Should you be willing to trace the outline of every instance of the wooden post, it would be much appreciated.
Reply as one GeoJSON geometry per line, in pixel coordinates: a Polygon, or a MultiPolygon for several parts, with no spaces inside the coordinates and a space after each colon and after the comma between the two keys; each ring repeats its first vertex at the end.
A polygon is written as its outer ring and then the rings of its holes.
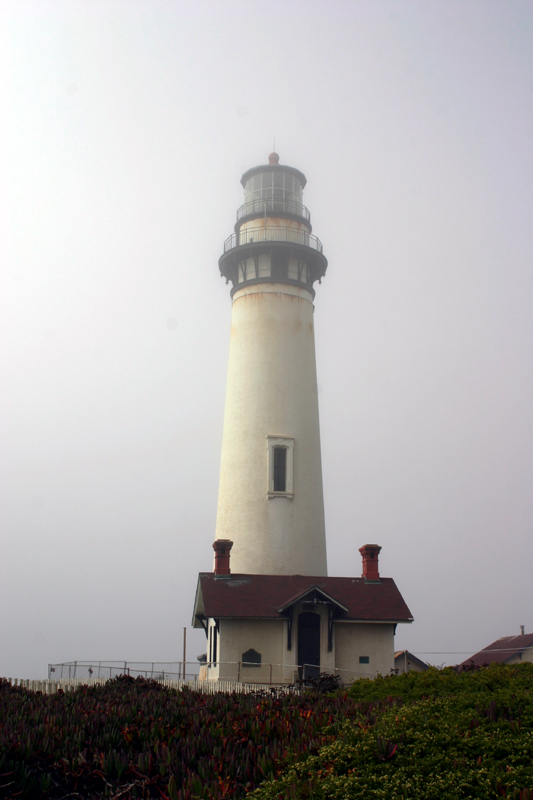
{"type": "Polygon", "coordinates": [[[186,627],[184,627],[183,630],[183,681],[185,681],[186,677],[186,627]]]}

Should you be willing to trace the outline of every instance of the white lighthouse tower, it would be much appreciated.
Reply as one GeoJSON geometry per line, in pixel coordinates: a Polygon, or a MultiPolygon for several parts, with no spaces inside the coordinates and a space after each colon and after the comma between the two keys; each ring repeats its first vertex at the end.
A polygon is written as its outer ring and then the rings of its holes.
{"type": "Polygon", "coordinates": [[[261,575],[327,575],[327,567],[313,316],[314,284],[324,276],[327,266],[320,240],[311,234],[310,212],[302,203],[302,192],[307,180],[299,170],[279,164],[279,156],[272,152],[267,165],[252,168],[243,174],[244,204],[238,209],[235,231],[224,244],[224,252],[219,261],[220,272],[232,286],[232,319],[216,532],[216,540],[232,540],[232,572],[261,575]]]}
{"type": "Polygon", "coordinates": [[[327,577],[327,568],[313,317],[314,284],[324,276],[327,265],[320,242],[311,232],[310,213],[301,200],[306,177],[295,168],[280,165],[277,153],[270,154],[268,165],[254,167],[241,176],[246,200],[237,213],[235,233],[227,239],[219,264],[221,273],[232,286],[232,320],[216,533],[214,570],[198,576],[192,624],[206,633],[206,652],[200,657],[200,679],[288,685],[328,672],[347,684],[360,677],[387,674],[394,666],[394,636],[397,624],[413,619],[392,578],[381,578],[378,563],[381,546],[369,543],[359,548],[363,561],[361,578],[353,574],[361,565],[347,565],[348,577],[327,577]]]}

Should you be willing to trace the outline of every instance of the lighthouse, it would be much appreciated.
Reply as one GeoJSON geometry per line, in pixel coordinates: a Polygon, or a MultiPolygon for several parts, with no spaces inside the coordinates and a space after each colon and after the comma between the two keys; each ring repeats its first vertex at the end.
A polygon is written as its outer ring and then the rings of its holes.
{"type": "Polygon", "coordinates": [[[320,240],[312,233],[310,213],[301,200],[307,178],[296,168],[280,165],[277,153],[271,153],[268,164],[251,168],[241,177],[245,203],[238,209],[234,233],[226,240],[219,262],[220,272],[231,285],[232,316],[213,572],[198,575],[192,624],[206,633],[206,652],[200,656],[200,680],[289,685],[328,672],[347,684],[358,678],[387,674],[394,666],[394,634],[398,623],[411,623],[412,616],[392,578],[381,578],[379,564],[380,545],[368,544],[359,547],[363,565],[347,563],[349,577],[327,577],[327,567],[314,332],[314,289],[326,273],[327,263],[320,240]]]}
{"type": "Polygon", "coordinates": [[[312,232],[310,212],[301,200],[307,178],[297,168],[281,165],[277,153],[270,153],[268,164],[252,168],[243,173],[244,203],[237,211],[234,233],[226,240],[219,264],[221,274],[231,286],[232,316],[216,530],[216,539],[233,541],[231,559],[234,572],[253,574],[326,576],[327,566],[314,331],[315,287],[326,273],[327,263],[320,240],[312,232]]]}

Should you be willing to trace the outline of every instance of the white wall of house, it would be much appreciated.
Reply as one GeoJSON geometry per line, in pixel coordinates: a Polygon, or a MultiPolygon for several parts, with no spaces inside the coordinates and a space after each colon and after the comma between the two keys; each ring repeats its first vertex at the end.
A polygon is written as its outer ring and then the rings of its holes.
{"type": "MultiPolygon", "coordinates": [[[[298,658],[298,616],[301,612],[308,611],[310,607],[299,604],[294,608],[291,651],[288,647],[288,621],[284,619],[264,620],[220,619],[217,643],[217,662],[209,664],[209,636],[214,637],[215,620],[208,620],[208,638],[207,645],[208,657],[207,680],[238,680],[254,683],[293,683],[296,677],[298,658]],[[250,648],[261,654],[261,668],[243,666],[242,657],[250,648]]],[[[320,664],[321,671],[333,673],[335,666],[335,651],[328,652],[328,614],[326,605],[317,605],[316,610],[321,619],[320,634],[321,641],[320,664]]]]}
{"type": "MultiPolygon", "coordinates": [[[[237,681],[256,683],[294,683],[298,660],[298,614],[311,608],[298,603],[293,610],[292,647],[288,651],[288,621],[282,619],[264,620],[220,619],[217,641],[217,660],[209,662],[210,647],[209,642],[215,640],[215,620],[208,620],[208,655],[207,679],[237,681]],[[261,654],[261,667],[243,666],[243,654],[251,649],[261,654]]],[[[338,669],[343,683],[349,683],[361,677],[374,677],[378,674],[389,674],[394,665],[394,624],[334,622],[332,651],[328,651],[328,606],[319,604],[314,609],[321,619],[321,638],[320,671],[332,674],[338,669]],[[368,663],[360,663],[360,657],[368,659],[368,663]]]]}
{"type": "Polygon", "coordinates": [[[342,683],[347,683],[362,677],[374,677],[378,674],[388,675],[394,666],[394,625],[389,623],[355,623],[336,621],[335,626],[335,665],[341,672],[342,683]],[[369,658],[368,663],[360,663],[360,658],[369,658]]]}
{"type": "Polygon", "coordinates": [[[525,649],[520,653],[514,656],[504,663],[513,664],[520,663],[524,661],[533,662],[533,648],[525,649]]]}
{"type": "Polygon", "coordinates": [[[220,661],[219,674],[221,680],[237,680],[254,683],[292,683],[294,679],[292,652],[287,651],[287,622],[281,619],[267,620],[224,620],[220,620],[220,661]],[[242,665],[242,657],[250,648],[261,654],[261,667],[246,666],[242,665]]]}

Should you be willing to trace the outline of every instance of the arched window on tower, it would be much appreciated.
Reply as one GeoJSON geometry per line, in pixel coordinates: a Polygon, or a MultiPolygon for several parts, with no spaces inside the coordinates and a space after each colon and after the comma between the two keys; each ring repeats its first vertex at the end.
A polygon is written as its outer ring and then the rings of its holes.
{"type": "Polygon", "coordinates": [[[275,492],[286,492],[287,464],[287,448],[283,446],[278,446],[273,449],[274,458],[273,459],[273,487],[275,492]]]}

